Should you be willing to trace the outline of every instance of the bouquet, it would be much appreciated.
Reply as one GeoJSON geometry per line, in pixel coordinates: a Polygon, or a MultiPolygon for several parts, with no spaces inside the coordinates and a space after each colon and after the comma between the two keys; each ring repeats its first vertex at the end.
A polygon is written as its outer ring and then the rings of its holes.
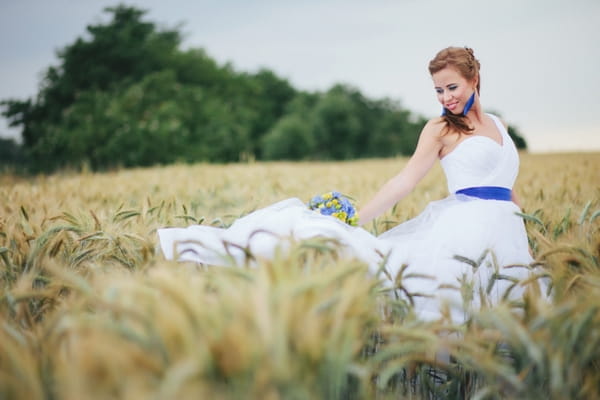
{"type": "Polygon", "coordinates": [[[311,210],[319,211],[323,215],[330,215],[352,226],[358,226],[358,215],[356,212],[355,208],[348,198],[336,191],[332,191],[319,195],[315,196],[309,201],[308,206],[311,210]]]}

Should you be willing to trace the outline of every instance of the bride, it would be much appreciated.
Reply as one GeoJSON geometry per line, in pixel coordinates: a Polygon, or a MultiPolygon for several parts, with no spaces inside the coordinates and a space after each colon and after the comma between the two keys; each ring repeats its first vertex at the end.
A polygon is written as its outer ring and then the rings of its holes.
{"type": "Polygon", "coordinates": [[[499,302],[506,296],[510,299],[517,299],[523,295],[524,287],[518,283],[529,277],[532,258],[529,251],[527,236],[515,193],[512,188],[518,173],[519,161],[517,150],[504,125],[495,115],[484,113],[480,100],[480,65],[471,48],[450,47],[440,51],[428,65],[438,100],[443,106],[442,116],[431,119],[423,128],[415,151],[403,170],[389,180],[359,212],[359,225],[365,225],[386,211],[408,194],[439,160],[444,171],[450,194],[447,198],[430,203],[421,214],[376,237],[361,227],[352,227],[334,218],[311,211],[300,199],[287,199],[249,214],[237,220],[227,229],[198,225],[182,228],[165,228],[158,231],[161,248],[166,258],[212,265],[225,265],[233,260],[239,264],[244,263],[248,248],[254,257],[270,257],[286,236],[300,240],[315,237],[333,238],[343,245],[341,253],[367,262],[371,272],[379,276],[386,287],[393,288],[400,279],[407,292],[420,294],[412,298],[416,314],[423,319],[436,319],[445,305],[449,306],[455,321],[463,321],[468,307],[478,307],[482,298],[491,303],[499,302]]]}

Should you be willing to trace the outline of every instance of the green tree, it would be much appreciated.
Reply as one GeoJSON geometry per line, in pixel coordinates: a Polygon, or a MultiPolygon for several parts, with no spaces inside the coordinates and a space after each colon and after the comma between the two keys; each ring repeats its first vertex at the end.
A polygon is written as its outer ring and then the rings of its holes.
{"type": "Polygon", "coordinates": [[[526,150],[527,148],[527,144],[525,139],[520,132],[517,127],[516,127],[512,125],[508,125],[508,129],[507,130],[510,137],[511,137],[515,144],[518,149],[521,149],[526,150]]]}
{"type": "Polygon", "coordinates": [[[237,161],[242,154],[260,156],[260,140],[283,115],[288,102],[296,96],[296,90],[286,81],[265,68],[254,74],[236,73],[229,63],[221,67],[201,49],[179,50],[181,35],[177,30],[158,30],[155,24],[144,20],[145,11],[125,6],[104,9],[113,16],[110,22],[87,26],[87,38],[80,38],[57,53],[61,64],[48,68],[36,99],[3,101],[3,113],[9,120],[10,126],[21,127],[25,147],[36,170],[51,170],[61,166],[88,163],[95,169],[114,165],[131,166],[164,163],[180,160],[237,161]]]}
{"type": "Polygon", "coordinates": [[[315,136],[317,141],[317,146],[315,152],[316,158],[348,159],[356,157],[358,152],[358,148],[357,144],[361,139],[361,135],[363,132],[362,122],[358,115],[358,111],[357,106],[349,94],[348,88],[337,84],[321,97],[315,106],[313,112],[315,136]]]}
{"type": "Polygon", "coordinates": [[[271,131],[262,138],[262,154],[265,159],[276,159],[299,160],[312,158],[316,147],[316,141],[313,132],[313,127],[299,114],[290,114],[280,118],[271,131]]]}
{"type": "Polygon", "coordinates": [[[249,128],[252,145],[251,152],[258,158],[262,158],[262,153],[261,138],[266,135],[273,126],[284,116],[287,105],[296,95],[296,90],[291,86],[287,80],[279,78],[275,73],[267,69],[261,69],[258,73],[248,76],[249,83],[246,90],[246,99],[244,104],[253,111],[253,117],[249,128]]]}
{"type": "Polygon", "coordinates": [[[0,137],[0,166],[21,166],[24,162],[24,157],[22,153],[22,149],[20,145],[13,139],[0,137]]]}
{"type": "Polygon", "coordinates": [[[122,5],[104,10],[112,17],[108,22],[88,26],[86,35],[58,52],[59,65],[47,68],[39,93],[33,98],[22,100],[9,99],[2,102],[3,113],[12,127],[21,127],[25,154],[33,170],[50,171],[65,166],[88,165],[95,169],[117,166],[142,166],[175,162],[215,161],[226,162],[249,158],[324,159],[343,159],[404,154],[412,152],[419,130],[420,120],[391,100],[368,100],[358,89],[345,85],[336,85],[324,93],[299,92],[286,80],[265,68],[254,73],[236,72],[230,64],[220,65],[201,49],[180,50],[181,35],[177,29],[159,30],[155,24],[144,19],[145,11],[122,5]]]}
{"type": "Polygon", "coordinates": [[[141,21],[145,11],[125,6],[104,9],[113,15],[111,23],[87,26],[89,39],[79,38],[71,45],[58,52],[59,66],[48,68],[43,79],[40,92],[35,100],[28,99],[24,101],[12,100],[4,102],[6,109],[4,114],[9,120],[11,126],[23,126],[22,135],[25,147],[32,150],[32,157],[41,156],[32,149],[39,149],[37,142],[47,135],[48,124],[59,122],[63,117],[65,110],[73,104],[81,93],[90,90],[108,90],[126,85],[139,79],[148,73],[159,70],[168,66],[173,54],[180,42],[180,34],[175,30],[158,31],[153,23],[141,21]]]}

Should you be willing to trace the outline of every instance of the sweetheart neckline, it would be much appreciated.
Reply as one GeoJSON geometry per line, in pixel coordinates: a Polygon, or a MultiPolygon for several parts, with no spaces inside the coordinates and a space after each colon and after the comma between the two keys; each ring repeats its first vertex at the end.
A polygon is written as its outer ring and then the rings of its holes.
{"type": "Polygon", "coordinates": [[[495,140],[490,137],[483,135],[472,135],[464,139],[459,143],[448,153],[439,159],[442,161],[452,154],[460,148],[462,144],[471,139],[478,138],[482,138],[486,139],[490,141],[501,149],[505,147],[504,146],[506,142],[506,138],[501,134],[502,138],[502,144],[499,143],[495,140]]]}
{"type": "Polygon", "coordinates": [[[442,161],[451,154],[455,152],[464,142],[470,139],[478,137],[486,138],[491,141],[501,149],[504,148],[507,141],[507,137],[510,138],[506,129],[500,121],[495,115],[489,113],[485,113],[490,117],[494,123],[502,141],[502,143],[499,143],[494,139],[488,136],[482,135],[477,135],[473,134],[464,139],[459,143],[447,154],[440,158],[440,162],[442,161]]]}

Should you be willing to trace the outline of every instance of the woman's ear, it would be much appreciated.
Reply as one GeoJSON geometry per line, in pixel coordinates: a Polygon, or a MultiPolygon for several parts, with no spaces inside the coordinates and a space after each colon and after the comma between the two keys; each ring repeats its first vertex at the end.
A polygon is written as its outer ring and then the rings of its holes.
{"type": "Polygon", "coordinates": [[[476,90],[479,95],[479,74],[476,74],[478,75],[474,77],[473,81],[473,85],[475,92],[476,90]]]}

